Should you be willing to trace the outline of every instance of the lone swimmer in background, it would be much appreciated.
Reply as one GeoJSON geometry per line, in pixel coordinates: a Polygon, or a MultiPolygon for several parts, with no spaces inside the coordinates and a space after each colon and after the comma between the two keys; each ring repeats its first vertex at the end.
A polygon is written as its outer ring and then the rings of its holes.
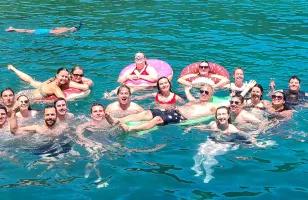
{"type": "Polygon", "coordinates": [[[11,26],[4,31],[11,32],[26,33],[38,35],[46,35],[50,34],[55,35],[60,35],[60,34],[76,32],[77,31],[81,29],[82,23],[80,22],[78,26],[68,27],[58,27],[51,29],[21,29],[15,28],[11,26]]]}

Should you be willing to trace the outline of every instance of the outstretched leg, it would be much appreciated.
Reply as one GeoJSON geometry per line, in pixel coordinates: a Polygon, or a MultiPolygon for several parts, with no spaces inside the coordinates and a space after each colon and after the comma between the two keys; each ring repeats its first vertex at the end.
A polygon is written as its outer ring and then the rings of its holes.
{"type": "Polygon", "coordinates": [[[35,88],[39,88],[41,86],[42,82],[37,81],[32,78],[32,77],[25,73],[17,69],[12,65],[8,65],[8,69],[14,72],[15,72],[16,75],[22,80],[26,82],[31,85],[31,86],[35,88]]]}
{"type": "Polygon", "coordinates": [[[27,33],[31,33],[35,32],[35,30],[29,29],[18,29],[11,26],[5,30],[8,32],[12,32],[27,33]]]}

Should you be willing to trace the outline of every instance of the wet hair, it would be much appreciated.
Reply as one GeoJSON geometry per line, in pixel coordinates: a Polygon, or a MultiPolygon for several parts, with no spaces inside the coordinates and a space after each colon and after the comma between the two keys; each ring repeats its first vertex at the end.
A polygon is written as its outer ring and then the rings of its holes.
{"type": "Polygon", "coordinates": [[[283,100],[286,101],[286,97],[285,93],[281,90],[276,90],[278,91],[274,91],[273,95],[276,95],[274,94],[279,93],[283,95],[283,100]]]}
{"type": "Polygon", "coordinates": [[[169,79],[166,77],[164,76],[162,77],[157,80],[157,85],[156,86],[159,94],[161,94],[161,90],[159,86],[159,81],[163,79],[167,79],[170,86],[170,90],[169,88],[170,92],[172,92],[172,88],[171,90],[172,87],[171,83],[169,79]]]}
{"type": "Polygon", "coordinates": [[[59,101],[64,100],[65,102],[66,103],[67,103],[66,99],[61,97],[59,98],[58,98],[55,100],[53,105],[55,106],[53,107],[56,107],[56,103],[59,101]]]}
{"type": "Polygon", "coordinates": [[[200,60],[199,67],[201,63],[207,63],[208,67],[210,67],[209,62],[205,60],[202,60],[201,62],[200,60]]]}
{"type": "Polygon", "coordinates": [[[131,91],[130,87],[126,86],[128,85],[123,84],[118,88],[117,93],[118,96],[119,94],[121,90],[121,89],[125,88],[128,89],[129,93],[129,95],[131,95],[131,91]]]}
{"type": "Polygon", "coordinates": [[[1,98],[3,94],[3,93],[8,90],[12,92],[14,96],[15,94],[12,88],[8,87],[4,89],[1,91],[1,98]]]}
{"type": "Polygon", "coordinates": [[[7,109],[4,105],[0,104],[0,111],[1,109],[4,110],[7,115],[7,109]]]}
{"type": "Polygon", "coordinates": [[[244,73],[244,69],[241,67],[239,66],[235,68],[233,72],[233,74],[234,74],[236,70],[242,70],[244,73]]]}
{"type": "MultiPolygon", "coordinates": [[[[28,97],[29,96],[23,95],[19,95],[21,96],[18,96],[16,100],[18,101],[20,97],[25,97],[29,100],[27,101],[30,101],[28,97]]],[[[28,110],[33,110],[30,105],[29,103],[28,110]]]]}
{"type": "Polygon", "coordinates": [[[299,81],[300,84],[301,81],[298,76],[294,75],[290,77],[289,82],[293,79],[295,79],[299,81]]]}
{"type": "Polygon", "coordinates": [[[215,119],[217,119],[217,111],[220,109],[226,109],[229,116],[228,121],[229,124],[231,124],[230,110],[230,108],[225,106],[221,106],[217,108],[215,114],[215,119]]]}
{"type": "MultiPolygon", "coordinates": [[[[55,112],[56,110],[55,106],[51,104],[47,104],[46,106],[45,104],[44,111],[45,114],[46,109],[53,108],[55,109],[55,112]]],[[[57,113],[58,112],[56,112],[56,113],[57,113]]]]}
{"type": "Polygon", "coordinates": [[[80,21],[78,25],[73,27],[76,28],[76,31],[80,30],[83,24],[81,21],[80,21]]]}
{"type": "Polygon", "coordinates": [[[75,66],[71,69],[70,73],[73,74],[73,72],[77,69],[79,69],[83,71],[84,72],[83,68],[80,66],[77,65],[75,66]]]}
{"type": "Polygon", "coordinates": [[[90,109],[90,113],[92,113],[92,110],[94,106],[100,106],[104,109],[105,109],[103,105],[100,103],[96,102],[92,104],[90,109]]]}
{"type": "Polygon", "coordinates": [[[61,67],[61,68],[58,69],[56,73],[57,74],[58,74],[62,71],[67,71],[69,74],[69,70],[66,68],[61,67]]]}
{"type": "Polygon", "coordinates": [[[232,96],[231,100],[233,98],[239,98],[239,99],[242,105],[244,101],[244,97],[239,94],[234,94],[236,95],[232,96]]]}
{"type": "Polygon", "coordinates": [[[259,84],[255,84],[254,88],[255,87],[258,87],[260,89],[261,93],[260,100],[262,100],[263,96],[263,87],[259,84]]]}

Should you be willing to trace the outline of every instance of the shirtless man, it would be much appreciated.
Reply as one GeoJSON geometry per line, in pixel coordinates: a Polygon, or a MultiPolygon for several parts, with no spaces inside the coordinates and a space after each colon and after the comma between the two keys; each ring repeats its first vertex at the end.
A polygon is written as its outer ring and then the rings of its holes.
{"type": "Polygon", "coordinates": [[[241,95],[237,94],[233,96],[230,101],[230,106],[231,122],[234,123],[235,126],[240,129],[247,128],[247,125],[259,125],[261,124],[261,120],[257,118],[257,117],[243,109],[244,103],[243,105],[244,99],[241,95]]]}
{"type": "Polygon", "coordinates": [[[76,131],[78,139],[78,143],[86,147],[97,148],[102,148],[102,144],[89,139],[85,137],[84,136],[83,134],[85,130],[89,130],[93,132],[94,132],[98,130],[107,130],[111,128],[110,124],[107,120],[109,116],[108,115],[106,120],[106,118],[105,111],[103,105],[102,105],[98,103],[94,103],[91,107],[91,120],[82,124],[77,127],[76,131]]]}
{"type": "Polygon", "coordinates": [[[46,106],[44,109],[44,121],[45,123],[41,125],[36,125],[38,124],[32,125],[19,127],[17,123],[16,114],[15,108],[12,112],[12,115],[10,119],[11,132],[14,134],[18,134],[37,133],[49,136],[54,137],[58,136],[63,133],[67,127],[56,123],[57,119],[57,114],[56,110],[54,106],[46,106]]]}
{"type": "Polygon", "coordinates": [[[112,103],[107,106],[105,112],[112,116],[113,117],[124,117],[131,114],[135,114],[144,111],[144,109],[140,106],[137,104],[133,102],[131,102],[131,91],[129,87],[125,85],[123,85],[119,87],[117,92],[118,100],[118,101],[112,103]]]}
{"type": "Polygon", "coordinates": [[[7,121],[8,116],[7,115],[7,111],[6,107],[0,104],[0,129],[1,133],[4,132],[5,132],[9,131],[9,127],[7,121]]]}
{"type": "Polygon", "coordinates": [[[12,116],[11,115],[11,112],[13,108],[16,101],[15,100],[15,95],[14,91],[10,88],[6,88],[1,91],[1,99],[2,103],[6,108],[8,117],[12,116]]]}
{"type": "Polygon", "coordinates": [[[68,112],[67,105],[67,101],[63,98],[59,98],[54,102],[54,106],[56,109],[57,115],[57,119],[61,122],[66,122],[73,119],[74,115],[73,114],[68,112]]]}
{"type": "Polygon", "coordinates": [[[213,89],[210,85],[206,84],[200,88],[200,95],[199,99],[195,99],[190,92],[191,87],[186,87],[185,90],[186,96],[191,101],[182,106],[179,106],[177,110],[169,110],[163,111],[155,109],[151,110],[147,110],[137,114],[131,115],[123,118],[117,119],[121,122],[120,125],[125,131],[137,131],[150,129],[156,125],[165,125],[169,123],[178,123],[184,120],[188,119],[192,119],[196,118],[209,116],[214,114],[217,108],[211,103],[209,103],[213,93],[213,89]],[[143,124],[129,127],[124,123],[131,121],[148,121],[143,124]]]}

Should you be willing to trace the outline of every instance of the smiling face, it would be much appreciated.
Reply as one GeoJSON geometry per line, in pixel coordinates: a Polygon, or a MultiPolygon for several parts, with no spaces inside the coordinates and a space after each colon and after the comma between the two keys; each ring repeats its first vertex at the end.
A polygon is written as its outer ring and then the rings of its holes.
{"type": "Polygon", "coordinates": [[[82,82],[82,78],[84,75],[83,70],[79,68],[77,68],[72,72],[71,76],[71,80],[75,82],[80,83],[82,82]]]}
{"type": "Polygon", "coordinates": [[[205,85],[201,87],[199,91],[200,95],[199,99],[201,103],[202,102],[207,102],[211,99],[213,92],[213,91],[212,87],[208,85],[205,85]]]}
{"type": "Polygon", "coordinates": [[[234,113],[239,114],[241,112],[243,105],[243,103],[242,103],[240,98],[235,96],[231,98],[230,103],[230,111],[234,113]]]}
{"type": "Polygon", "coordinates": [[[69,80],[69,72],[65,70],[61,70],[56,76],[56,80],[57,79],[59,84],[62,85],[68,84],[69,80]]]}
{"type": "Polygon", "coordinates": [[[278,106],[276,107],[281,106],[285,103],[284,99],[284,96],[282,92],[276,92],[271,96],[272,98],[272,105],[274,106],[278,106]]]}
{"type": "Polygon", "coordinates": [[[135,60],[134,58],[136,66],[144,66],[146,61],[145,55],[142,53],[139,52],[135,54],[135,60]]]}
{"type": "Polygon", "coordinates": [[[126,105],[130,103],[130,95],[131,97],[129,89],[125,87],[121,87],[120,89],[119,87],[118,98],[118,102],[123,105],[126,105]]]}
{"type": "Polygon", "coordinates": [[[236,83],[243,83],[244,78],[244,74],[243,70],[238,68],[238,70],[237,68],[234,72],[234,79],[236,83]]]}
{"type": "Polygon", "coordinates": [[[292,91],[297,91],[295,92],[299,91],[300,87],[300,83],[299,80],[294,78],[295,79],[290,79],[289,84],[289,89],[292,91]]]}
{"type": "Polygon", "coordinates": [[[0,127],[2,127],[7,121],[7,114],[5,110],[6,109],[0,108],[0,127]]]}
{"type": "Polygon", "coordinates": [[[60,100],[56,102],[55,105],[57,113],[59,116],[63,116],[66,115],[67,111],[67,104],[65,100],[60,100]]]}
{"type": "Polygon", "coordinates": [[[29,99],[25,96],[20,96],[17,100],[19,105],[19,109],[22,111],[24,110],[28,110],[30,105],[29,99]]]}
{"type": "Polygon", "coordinates": [[[44,114],[44,118],[46,126],[50,128],[51,127],[55,125],[57,117],[56,110],[54,107],[49,107],[51,108],[45,108],[44,114]]]}
{"type": "Polygon", "coordinates": [[[166,78],[161,78],[158,82],[159,91],[163,93],[165,92],[169,92],[170,90],[170,84],[168,79],[166,78]]]}
{"type": "Polygon", "coordinates": [[[257,101],[260,100],[261,100],[262,92],[260,88],[258,87],[253,87],[251,93],[251,97],[252,99],[257,101]]]}
{"type": "Polygon", "coordinates": [[[216,112],[216,120],[217,124],[224,125],[228,124],[229,123],[228,121],[230,117],[229,113],[228,112],[227,108],[223,107],[224,108],[218,108],[216,112]]]}
{"type": "Polygon", "coordinates": [[[202,76],[208,76],[209,72],[209,64],[206,62],[201,62],[199,65],[199,74],[202,76]]]}
{"type": "Polygon", "coordinates": [[[15,101],[15,97],[14,93],[10,90],[5,90],[4,92],[3,90],[2,97],[1,95],[3,102],[3,103],[6,107],[10,107],[14,105],[15,101]]]}
{"type": "Polygon", "coordinates": [[[104,108],[100,105],[96,105],[92,107],[91,110],[91,116],[93,120],[100,121],[105,118],[105,113],[104,108]]]}

